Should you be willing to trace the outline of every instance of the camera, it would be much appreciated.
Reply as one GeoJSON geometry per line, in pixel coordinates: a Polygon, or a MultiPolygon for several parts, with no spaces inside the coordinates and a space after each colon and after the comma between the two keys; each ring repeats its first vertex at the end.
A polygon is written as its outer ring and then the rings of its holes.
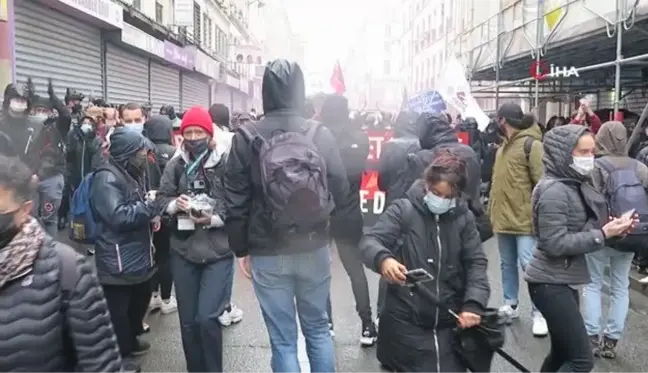
{"type": "Polygon", "coordinates": [[[202,180],[196,180],[192,182],[191,185],[192,192],[197,193],[195,192],[200,193],[205,191],[207,187],[206,188],[206,183],[202,180]]]}

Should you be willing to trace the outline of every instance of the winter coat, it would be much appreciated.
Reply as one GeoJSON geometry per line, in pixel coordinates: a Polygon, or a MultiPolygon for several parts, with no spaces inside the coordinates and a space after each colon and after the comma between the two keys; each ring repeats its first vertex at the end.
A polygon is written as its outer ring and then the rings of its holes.
{"type": "Polygon", "coordinates": [[[33,143],[30,144],[27,157],[29,166],[38,176],[42,180],[57,175],[64,175],[66,171],[66,138],[70,130],[71,120],[69,109],[58,99],[55,97],[49,99],[54,109],[58,112],[58,116],[47,119],[42,129],[34,129],[34,133],[33,143]]]}
{"type": "MultiPolygon", "coordinates": [[[[178,224],[177,219],[172,219],[168,226],[171,231],[171,249],[190,262],[199,263],[208,263],[224,258],[231,257],[227,235],[224,229],[224,225],[227,215],[225,204],[225,191],[223,183],[225,164],[231,145],[231,137],[224,133],[216,133],[215,138],[219,140],[215,148],[204,162],[198,171],[197,180],[202,180],[207,187],[207,191],[196,191],[196,193],[207,193],[215,202],[211,224],[203,227],[196,226],[194,230],[178,230],[178,224]]],[[[177,209],[175,198],[183,194],[191,197],[192,193],[191,181],[185,171],[187,165],[192,163],[187,153],[183,151],[171,160],[166,166],[156,198],[164,205],[165,212],[172,216],[182,215],[181,219],[189,217],[177,209]]]]}
{"type": "MultiPolygon", "coordinates": [[[[232,146],[227,162],[224,180],[228,215],[226,222],[230,247],[238,257],[249,254],[264,255],[291,254],[311,251],[328,245],[330,239],[327,225],[303,239],[288,241],[273,232],[267,210],[264,206],[265,202],[259,168],[259,157],[240,127],[232,138],[232,146]]],[[[304,131],[314,124],[305,120],[301,115],[305,99],[303,74],[298,65],[284,60],[278,60],[267,66],[264,74],[262,94],[265,117],[261,121],[243,125],[255,127],[261,137],[267,139],[282,131],[304,131]]],[[[326,127],[319,126],[314,141],[327,165],[327,179],[329,192],[331,196],[331,211],[335,206],[341,211],[347,211],[349,188],[346,171],[342,163],[335,139],[326,127]]]]}
{"type": "Polygon", "coordinates": [[[601,221],[607,221],[607,205],[604,197],[588,184],[588,180],[569,166],[572,162],[572,152],[581,136],[589,130],[585,126],[571,124],[555,128],[546,134],[543,145],[544,149],[543,161],[544,167],[544,175],[533,191],[532,202],[536,247],[526,268],[524,277],[527,282],[572,285],[585,284],[589,282],[590,278],[584,254],[605,248],[605,238],[601,229],[601,221]]]}
{"type": "Polygon", "coordinates": [[[531,216],[531,192],[542,176],[543,169],[542,164],[543,151],[542,144],[542,134],[539,126],[533,124],[530,128],[514,132],[510,138],[505,138],[497,151],[493,171],[489,202],[489,213],[494,233],[530,235],[532,231],[531,216]],[[524,145],[529,136],[534,139],[528,159],[525,153],[524,145]]]}
{"type": "Polygon", "coordinates": [[[379,189],[385,192],[386,202],[386,206],[396,199],[403,197],[413,181],[413,179],[406,178],[408,155],[415,153],[421,149],[419,141],[420,127],[421,123],[417,122],[413,113],[403,112],[398,116],[395,126],[394,137],[386,142],[382,147],[378,168],[379,177],[378,184],[379,189]]]}
{"type": "Polygon", "coordinates": [[[0,350],[2,354],[0,361],[0,371],[5,372],[19,371],[28,372],[60,372],[68,369],[70,356],[74,354],[69,345],[64,342],[64,327],[67,328],[67,336],[73,341],[79,371],[92,372],[119,372],[121,368],[121,359],[106,302],[101,288],[93,272],[92,265],[83,257],[77,254],[77,263],[78,279],[67,301],[67,309],[62,313],[61,271],[62,263],[60,250],[74,250],[57,243],[47,235],[30,272],[6,284],[0,291],[0,350]]]}
{"type": "Polygon", "coordinates": [[[80,131],[79,127],[75,127],[67,134],[66,149],[66,181],[70,190],[75,190],[86,175],[90,173],[99,166],[101,159],[101,145],[102,141],[95,133],[86,135],[80,131]]]}
{"type": "Polygon", "coordinates": [[[176,152],[176,148],[172,145],[173,141],[173,127],[172,120],[164,115],[154,115],[145,122],[143,135],[149,139],[154,145],[154,149],[152,153],[149,157],[149,166],[147,172],[147,184],[148,190],[155,190],[159,189],[164,170],[167,164],[173,157],[176,152]]]}
{"type": "Polygon", "coordinates": [[[465,193],[470,201],[477,205],[476,201],[480,201],[481,189],[481,169],[480,160],[476,153],[470,146],[459,143],[456,133],[447,121],[447,117],[443,114],[436,114],[424,113],[418,119],[422,124],[423,129],[419,139],[422,149],[408,159],[409,167],[409,176],[410,180],[416,180],[421,177],[425,169],[432,161],[438,152],[442,150],[449,150],[457,154],[466,164],[466,188],[465,193]]]}
{"type": "MultiPolygon", "coordinates": [[[[395,258],[409,269],[423,268],[433,276],[434,280],[423,285],[454,311],[469,311],[479,314],[488,304],[490,289],[487,274],[487,259],[483,250],[473,214],[468,210],[465,201],[459,200],[456,208],[439,216],[430,213],[422,200],[425,194],[423,181],[419,180],[408,191],[405,198],[397,200],[388,207],[376,224],[367,231],[360,244],[365,264],[378,273],[385,258],[395,258]]],[[[451,334],[444,332],[456,326],[456,320],[446,312],[440,312],[434,304],[416,294],[412,295],[407,287],[390,284],[387,290],[384,308],[381,313],[379,329],[378,359],[387,366],[398,371],[437,371],[437,364],[443,364],[452,342],[451,334]]]]}
{"type": "Polygon", "coordinates": [[[111,158],[96,171],[92,182],[90,204],[97,222],[99,234],[95,243],[95,253],[97,273],[101,283],[118,285],[142,283],[152,277],[155,271],[153,255],[151,220],[161,214],[153,205],[145,201],[146,191],[143,180],[137,180],[125,170],[125,164],[138,150],[152,145],[142,135],[118,129],[111,137],[111,158]]]}

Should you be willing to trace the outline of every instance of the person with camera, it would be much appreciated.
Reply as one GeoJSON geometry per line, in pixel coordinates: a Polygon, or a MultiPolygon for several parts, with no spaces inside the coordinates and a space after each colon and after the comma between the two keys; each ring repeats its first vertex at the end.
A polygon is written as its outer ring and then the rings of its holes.
{"type": "Polygon", "coordinates": [[[173,217],[169,226],[171,233],[171,269],[176,292],[183,345],[188,372],[219,372],[223,371],[222,352],[223,345],[221,324],[218,318],[228,307],[233,277],[233,256],[230,250],[227,235],[223,228],[226,217],[223,178],[225,163],[231,144],[231,137],[213,124],[209,112],[204,107],[193,107],[184,114],[180,130],[183,140],[179,154],[166,164],[156,199],[165,207],[165,212],[173,217]]]}
{"type": "Polygon", "coordinates": [[[454,150],[444,149],[438,151],[421,178],[413,184],[404,197],[390,204],[377,223],[366,232],[360,244],[366,266],[380,274],[389,282],[379,323],[378,334],[377,359],[390,371],[405,372],[465,372],[468,366],[454,354],[456,327],[469,328],[479,324],[488,304],[490,289],[487,273],[487,262],[474,216],[463,194],[466,189],[466,162],[454,150]],[[430,300],[404,286],[409,270],[429,272],[430,280],[421,284],[447,307],[458,315],[457,319],[430,300]]]}

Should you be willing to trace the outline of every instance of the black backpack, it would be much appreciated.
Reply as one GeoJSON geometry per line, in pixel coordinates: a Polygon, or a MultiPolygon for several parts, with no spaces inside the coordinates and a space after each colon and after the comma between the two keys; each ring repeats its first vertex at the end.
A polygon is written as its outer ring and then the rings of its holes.
{"type": "Polygon", "coordinates": [[[259,160],[260,178],[267,210],[275,233],[282,235],[309,234],[317,231],[328,223],[333,207],[331,203],[327,179],[327,163],[314,141],[320,124],[314,122],[306,122],[306,128],[301,128],[297,131],[287,131],[265,138],[260,135],[253,122],[238,128],[251,144],[259,160]]]}

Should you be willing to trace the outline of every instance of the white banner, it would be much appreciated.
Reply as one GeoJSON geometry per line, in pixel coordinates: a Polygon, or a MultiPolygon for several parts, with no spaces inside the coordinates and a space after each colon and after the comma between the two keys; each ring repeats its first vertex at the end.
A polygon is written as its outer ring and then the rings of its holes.
{"type": "Polygon", "coordinates": [[[470,86],[466,78],[466,73],[464,68],[455,56],[450,56],[446,62],[435,88],[447,104],[453,107],[461,113],[462,118],[473,117],[475,118],[481,131],[485,130],[489,122],[489,118],[481,109],[471,93],[470,86]]]}

